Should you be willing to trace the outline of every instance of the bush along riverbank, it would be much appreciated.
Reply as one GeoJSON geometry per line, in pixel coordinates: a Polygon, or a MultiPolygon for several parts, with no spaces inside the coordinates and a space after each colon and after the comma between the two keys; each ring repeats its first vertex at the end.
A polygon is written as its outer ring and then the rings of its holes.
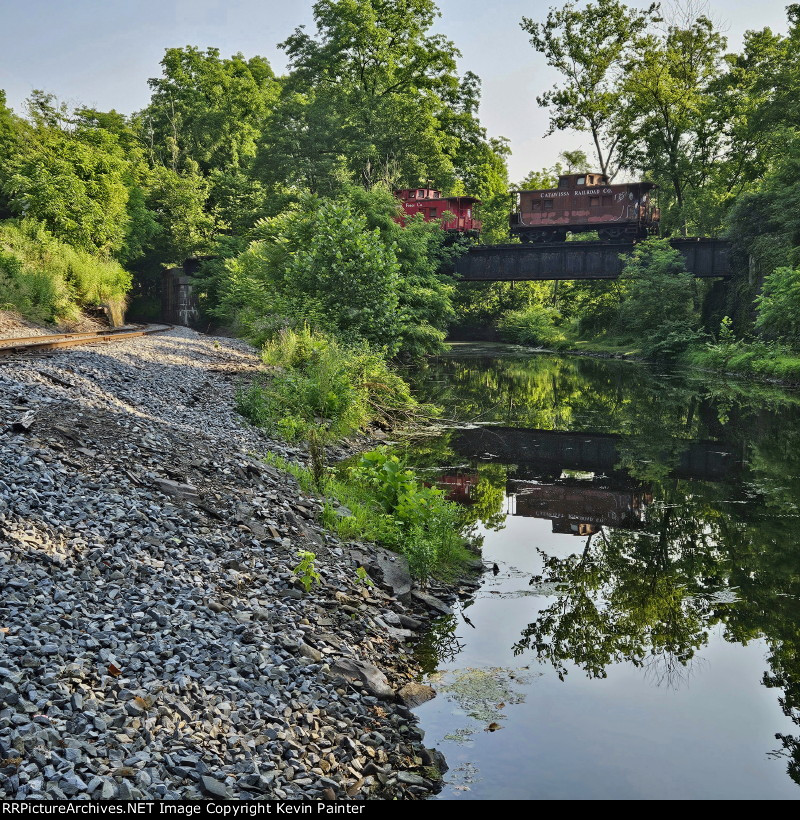
{"type": "Polygon", "coordinates": [[[433,408],[421,406],[412,396],[410,389],[378,353],[365,347],[347,347],[332,338],[305,328],[299,331],[286,329],[264,347],[262,358],[273,370],[238,393],[237,408],[248,420],[291,441],[306,441],[308,467],[273,458],[270,463],[292,473],[307,492],[317,492],[324,500],[322,521],[330,531],[347,540],[362,539],[376,542],[405,557],[415,578],[424,583],[434,577],[443,580],[454,577],[475,560],[460,532],[463,528],[461,507],[445,499],[443,491],[426,485],[395,456],[385,448],[366,453],[355,463],[333,469],[327,465],[327,448],[345,436],[375,426],[382,429],[421,424],[433,416],[433,408]]]}
{"type": "Polygon", "coordinates": [[[9,359],[0,375],[0,586],[4,591],[0,624],[0,792],[10,798],[196,799],[206,797],[289,799],[421,799],[437,790],[445,763],[435,750],[427,749],[411,709],[434,693],[416,682],[421,673],[409,646],[429,616],[448,611],[446,588],[418,589],[402,556],[365,542],[342,539],[319,524],[324,507],[290,476],[264,463],[268,456],[297,463],[305,453],[244,422],[234,408],[237,381],[264,368],[253,349],[241,342],[177,330],[99,350],[77,349],[45,359],[9,359]],[[35,418],[27,427],[18,425],[21,395],[35,418]]]}

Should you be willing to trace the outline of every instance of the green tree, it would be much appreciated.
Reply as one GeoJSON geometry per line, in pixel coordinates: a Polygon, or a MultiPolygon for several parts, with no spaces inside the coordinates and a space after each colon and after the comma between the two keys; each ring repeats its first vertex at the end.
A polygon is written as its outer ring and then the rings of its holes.
{"type": "Polygon", "coordinates": [[[395,253],[399,267],[397,287],[399,324],[398,331],[398,351],[413,357],[439,352],[443,349],[446,329],[453,314],[451,299],[453,288],[452,280],[438,272],[449,255],[444,245],[444,233],[437,224],[424,221],[422,217],[407,220],[404,228],[396,222],[397,200],[384,188],[376,187],[369,191],[359,187],[348,187],[345,193],[351,205],[366,221],[368,229],[379,231],[381,242],[395,253]]]}
{"type": "Polygon", "coordinates": [[[268,60],[258,56],[248,59],[238,53],[229,58],[221,58],[218,48],[168,48],[161,62],[162,76],[148,80],[152,93],[150,105],[138,115],[142,136],[155,164],[168,167],[177,172],[189,161],[194,162],[204,175],[224,169],[245,169],[254,156],[262,128],[276,98],[278,86],[268,60]]]}
{"type": "Polygon", "coordinates": [[[356,212],[346,200],[325,200],[312,195],[302,195],[296,204],[275,217],[262,221],[257,227],[257,239],[242,254],[227,263],[227,278],[223,283],[223,312],[251,337],[263,341],[285,324],[301,325],[305,323],[316,329],[326,331],[349,343],[366,342],[391,354],[398,350],[399,323],[397,290],[399,265],[394,250],[381,242],[379,229],[368,230],[366,218],[356,212]]]}
{"type": "Polygon", "coordinates": [[[72,115],[49,94],[35,91],[28,102],[28,121],[19,125],[14,153],[4,163],[3,190],[12,213],[39,219],[55,235],[73,246],[104,255],[120,255],[129,237],[131,220],[128,210],[132,190],[138,186],[135,165],[117,134],[105,128],[95,127],[78,113],[72,115]]]}
{"type": "Polygon", "coordinates": [[[622,158],[626,166],[641,171],[660,185],[661,230],[681,232],[685,236],[690,228],[705,233],[719,228],[723,211],[717,201],[716,173],[723,157],[724,141],[723,124],[714,115],[716,102],[711,90],[722,69],[722,56],[726,41],[708,18],[701,16],[689,24],[671,25],[664,36],[650,35],[641,42],[639,53],[628,57],[623,85],[628,119],[625,135],[620,144],[622,158]]]}
{"type": "Polygon", "coordinates": [[[633,9],[615,0],[598,0],[579,9],[574,2],[567,2],[561,8],[550,8],[543,24],[524,16],[520,26],[530,35],[531,43],[564,78],[563,82],[536,98],[540,106],[551,108],[550,133],[560,130],[570,129],[591,134],[600,171],[613,179],[619,167],[618,147],[627,126],[627,108],[623,103],[622,81],[627,60],[641,56],[642,37],[649,24],[657,19],[658,4],[654,3],[644,11],[633,9]]]}
{"type": "Polygon", "coordinates": [[[13,113],[6,105],[6,96],[4,91],[0,89],[0,219],[7,218],[13,215],[8,197],[5,193],[9,159],[16,154],[19,123],[13,113]]]}
{"type": "MultiPolygon", "coordinates": [[[[161,62],[163,76],[149,80],[152,93],[150,104],[135,117],[141,140],[146,145],[151,163],[157,169],[167,169],[179,177],[184,199],[188,188],[205,189],[205,197],[193,197],[213,223],[213,231],[246,231],[260,218],[271,213],[267,202],[270,192],[253,176],[252,167],[260,139],[279,94],[279,84],[267,60],[258,56],[247,59],[238,53],[229,58],[221,58],[218,48],[168,48],[161,62]]],[[[162,173],[155,182],[163,202],[162,173]]],[[[184,226],[182,233],[192,233],[194,229],[184,226]]],[[[164,221],[165,231],[172,232],[171,225],[164,221]]],[[[196,225],[201,221],[196,215],[191,221],[196,225]]],[[[205,225],[200,232],[210,233],[205,225]]]]}
{"type": "Polygon", "coordinates": [[[682,255],[664,239],[650,239],[637,245],[631,255],[624,258],[625,262],[619,283],[625,295],[619,309],[619,324],[621,331],[643,341],[649,355],[668,352],[659,346],[669,342],[670,336],[676,335],[672,342],[677,345],[679,336],[684,341],[683,348],[692,340],[698,319],[695,304],[695,279],[687,272],[682,255]]]}
{"type": "Polygon", "coordinates": [[[282,44],[288,55],[291,71],[283,85],[281,98],[268,128],[259,165],[267,179],[298,184],[315,192],[334,193],[345,179],[368,187],[379,181],[391,185],[415,185],[431,180],[434,186],[448,190],[455,180],[454,162],[459,140],[449,129],[441,127],[440,117],[469,109],[473,86],[460,84],[455,72],[458,53],[450,40],[429,31],[439,13],[433,0],[320,0],[313,5],[316,36],[299,29],[282,44]]]}
{"type": "Polygon", "coordinates": [[[564,173],[564,167],[559,163],[556,164],[550,168],[544,168],[538,171],[532,170],[515,186],[520,190],[543,190],[556,187],[558,183],[558,177],[564,173]]]}
{"type": "Polygon", "coordinates": [[[559,158],[563,160],[566,166],[566,173],[580,173],[590,171],[590,165],[589,160],[585,152],[581,150],[566,150],[560,153],[559,158]]]}
{"type": "Polygon", "coordinates": [[[786,341],[796,348],[800,343],[800,270],[787,267],[779,267],[764,279],[762,291],[756,298],[757,308],[756,327],[765,337],[786,341]]]}

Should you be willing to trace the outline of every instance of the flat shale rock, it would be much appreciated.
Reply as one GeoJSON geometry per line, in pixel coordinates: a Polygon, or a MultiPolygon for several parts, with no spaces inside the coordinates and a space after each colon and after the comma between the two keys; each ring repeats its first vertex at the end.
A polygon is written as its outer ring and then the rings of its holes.
{"type": "Polygon", "coordinates": [[[331,665],[329,674],[335,678],[340,678],[363,685],[370,693],[380,698],[389,698],[394,696],[394,691],[389,685],[385,675],[376,667],[368,663],[351,659],[341,658],[331,665]]]}

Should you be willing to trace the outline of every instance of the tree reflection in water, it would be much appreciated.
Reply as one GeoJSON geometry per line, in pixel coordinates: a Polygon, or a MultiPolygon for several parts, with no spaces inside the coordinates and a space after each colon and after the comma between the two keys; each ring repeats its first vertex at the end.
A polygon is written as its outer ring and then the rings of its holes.
{"type": "MultiPolygon", "coordinates": [[[[530,582],[559,589],[554,598],[523,631],[514,645],[515,655],[533,653],[540,662],[551,665],[561,679],[576,668],[591,678],[605,678],[611,665],[625,662],[641,668],[656,685],[678,689],[687,683],[715,626],[727,641],[743,644],[762,638],[769,647],[763,685],[778,690],[782,711],[800,727],[800,542],[797,525],[800,515],[800,396],[772,388],[655,373],[646,368],[562,358],[540,357],[527,359],[442,360],[421,377],[422,395],[444,406],[449,417],[489,422],[540,436],[535,445],[545,448],[555,434],[584,433],[608,444],[612,439],[616,461],[606,481],[622,476],[646,502],[635,528],[610,527],[600,520],[575,554],[555,556],[540,551],[544,570],[530,582]],[[699,456],[733,453],[730,471],[708,461],[704,474],[699,456]]],[[[552,463],[510,463],[499,431],[494,454],[481,436],[447,433],[416,455],[426,464],[455,464],[483,490],[471,496],[465,515],[471,525],[502,526],[506,498],[519,490],[513,481],[521,477],[564,487],[552,463]],[[469,452],[468,441],[478,441],[477,452],[469,452]]],[[[787,757],[788,774],[800,785],[800,736],[780,734],[781,747],[774,754],[787,757]]],[[[458,652],[454,621],[442,625],[442,646],[458,652]]],[[[550,493],[550,503],[571,498],[571,492],[550,493]]],[[[519,450],[520,437],[508,435],[509,451],[519,450]]],[[[596,481],[584,491],[599,499],[596,481]]]]}

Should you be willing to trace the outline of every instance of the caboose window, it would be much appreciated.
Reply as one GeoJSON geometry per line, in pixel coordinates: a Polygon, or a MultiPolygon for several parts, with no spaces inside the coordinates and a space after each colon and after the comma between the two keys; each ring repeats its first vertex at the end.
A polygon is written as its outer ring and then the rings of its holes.
{"type": "Polygon", "coordinates": [[[596,207],[600,205],[600,197],[594,196],[590,196],[589,199],[589,203],[590,207],[596,207]]]}
{"type": "Polygon", "coordinates": [[[585,185],[586,183],[586,178],[584,177],[578,177],[577,181],[576,182],[577,185],[585,185]]]}
{"type": "Polygon", "coordinates": [[[602,198],[602,205],[604,206],[608,206],[612,204],[612,196],[610,195],[603,195],[602,198]]]}
{"type": "Polygon", "coordinates": [[[552,210],[553,208],[553,201],[551,200],[546,200],[543,202],[543,206],[544,210],[552,210]]]}

